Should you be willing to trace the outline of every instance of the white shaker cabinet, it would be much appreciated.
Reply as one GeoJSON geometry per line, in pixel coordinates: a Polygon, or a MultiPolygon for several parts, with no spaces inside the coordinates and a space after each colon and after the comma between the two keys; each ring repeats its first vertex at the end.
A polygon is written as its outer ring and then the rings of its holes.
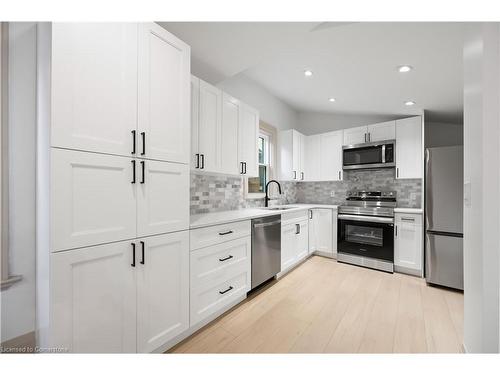
{"type": "MultiPolygon", "coordinates": [[[[238,151],[239,163],[243,163],[243,175],[250,177],[259,177],[258,164],[258,142],[257,144],[259,129],[259,112],[255,109],[243,103],[242,102],[240,110],[240,118],[238,130],[238,151]]],[[[225,133],[223,133],[225,138],[225,133]]]]}
{"type": "Polygon", "coordinates": [[[190,47],[156,23],[139,24],[138,51],[138,132],[137,137],[138,157],[182,163],[189,163],[190,129],[190,47]]]}
{"type": "Polygon", "coordinates": [[[345,129],[343,131],[343,145],[354,145],[363,143],[367,142],[367,126],[362,126],[360,127],[351,128],[345,129]]]}
{"type": "Polygon", "coordinates": [[[304,135],[295,130],[290,130],[280,131],[278,135],[278,154],[280,175],[280,179],[286,181],[299,181],[307,179],[304,169],[305,165],[305,139],[304,135]]]}
{"type": "Polygon", "coordinates": [[[343,130],[320,134],[321,143],[320,141],[320,175],[322,181],[338,181],[343,179],[342,160],[342,150],[343,130]]]}
{"type": "Polygon", "coordinates": [[[281,272],[285,272],[303,259],[307,257],[309,253],[309,238],[308,221],[306,215],[305,219],[300,217],[293,220],[282,221],[281,236],[281,272]]]}
{"type": "Polygon", "coordinates": [[[334,225],[336,225],[336,220],[334,220],[334,210],[330,209],[315,208],[309,211],[309,253],[318,252],[323,255],[334,256],[336,252],[336,236],[334,232],[334,225]]]}
{"type": "Polygon", "coordinates": [[[423,234],[422,215],[418,214],[413,214],[395,213],[394,254],[394,262],[395,270],[399,272],[409,273],[421,277],[423,276],[423,234]]]}
{"type": "Polygon", "coordinates": [[[423,178],[423,157],[422,134],[422,121],[421,116],[417,116],[400,120],[396,120],[396,178],[401,179],[423,178]]]}
{"type": "Polygon", "coordinates": [[[222,173],[236,175],[242,172],[241,164],[238,153],[239,149],[238,140],[238,136],[241,112],[241,102],[238,100],[225,93],[222,93],[222,117],[220,135],[220,156],[221,154],[219,171],[222,173]]]}
{"type": "Polygon", "coordinates": [[[305,137],[305,152],[306,156],[305,161],[306,181],[321,181],[321,142],[321,135],[314,135],[305,137]]]}
{"type": "Polygon", "coordinates": [[[71,352],[80,353],[134,353],[136,349],[136,276],[131,242],[126,241],[51,254],[50,258],[51,268],[51,291],[50,346],[66,348],[71,352]]]}
{"type": "Polygon", "coordinates": [[[132,238],[136,237],[136,185],[134,181],[134,159],[125,157],[59,149],[54,148],[51,152],[51,241],[52,251],[57,251],[132,238]]]}
{"type": "Polygon", "coordinates": [[[190,181],[189,168],[186,164],[181,164],[148,160],[137,160],[136,184],[137,188],[137,236],[140,237],[189,229],[189,187],[190,181]]]}
{"type": "Polygon", "coordinates": [[[183,231],[164,235],[140,238],[136,242],[137,299],[137,352],[151,352],[189,328],[189,231],[183,231]]]}
{"type": "Polygon", "coordinates": [[[51,146],[130,156],[134,149],[133,134],[137,127],[138,80],[137,73],[137,55],[138,25],[134,23],[52,23],[51,88],[52,92],[51,105],[51,146]]]}
{"type": "Polygon", "coordinates": [[[375,142],[395,139],[395,121],[388,121],[386,122],[368,125],[367,129],[368,135],[368,142],[375,142]]]}

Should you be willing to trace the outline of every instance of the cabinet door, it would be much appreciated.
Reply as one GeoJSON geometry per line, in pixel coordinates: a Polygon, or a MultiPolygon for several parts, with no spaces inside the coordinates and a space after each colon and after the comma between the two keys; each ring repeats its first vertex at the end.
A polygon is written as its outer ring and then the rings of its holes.
{"type": "Polygon", "coordinates": [[[320,175],[322,181],[337,181],[342,180],[342,143],[343,131],[335,131],[332,132],[321,134],[321,144],[320,148],[321,156],[320,155],[321,163],[321,170],[320,175]]]}
{"type": "Polygon", "coordinates": [[[245,176],[250,177],[259,177],[258,162],[258,147],[259,117],[259,112],[253,108],[245,104],[242,104],[241,109],[241,114],[239,132],[239,161],[246,162],[246,171],[245,176]]]}
{"type": "Polygon", "coordinates": [[[312,209],[312,217],[310,220],[314,222],[311,231],[311,226],[309,232],[309,242],[311,243],[311,238],[315,238],[312,241],[315,245],[314,251],[320,251],[326,253],[333,253],[333,234],[332,209],[312,209]]]}
{"type": "Polygon", "coordinates": [[[147,158],[183,163],[189,163],[190,133],[190,47],[155,23],[145,23],[139,25],[138,74],[139,78],[138,93],[138,125],[139,135],[138,142],[139,156],[147,158]]]}
{"type": "Polygon", "coordinates": [[[199,133],[198,135],[199,127],[199,109],[200,87],[200,81],[196,76],[191,76],[191,162],[191,169],[199,169],[200,165],[199,154],[199,133]]]}
{"type": "Polygon", "coordinates": [[[131,243],[127,241],[51,254],[51,341],[51,345],[55,347],[68,348],[70,352],[85,353],[136,352],[136,284],[131,243]]]}
{"type": "Polygon", "coordinates": [[[321,135],[314,135],[305,137],[305,153],[307,154],[307,158],[305,160],[305,181],[320,181],[321,163],[321,153],[320,149],[321,145],[321,135]]]}
{"type": "Polygon", "coordinates": [[[367,142],[367,126],[360,126],[362,127],[358,127],[346,129],[343,130],[343,145],[354,145],[363,143],[367,142]]]}
{"type": "Polygon", "coordinates": [[[133,150],[133,137],[131,132],[137,129],[137,24],[131,23],[53,23],[52,28],[52,106],[51,146],[123,155],[130,155],[133,150]]]}
{"type": "Polygon", "coordinates": [[[189,229],[189,169],[187,165],[165,162],[146,160],[144,161],[138,161],[137,172],[138,189],[137,196],[137,227],[138,237],[189,229]]]}
{"type": "Polygon", "coordinates": [[[301,177],[300,175],[301,169],[301,144],[302,142],[300,133],[292,129],[292,166],[293,180],[299,181],[301,177]]]}
{"type": "Polygon", "coordinates": [[[377,123],[379,124],[368,125],[368,142],[374,142],[386,140],[391,140],[395,139],[395,121],[387,121],[389,122],[377,123]]]}
{"type": "Polygon", "coordinates": [[[299,232],[296,236],[295,244],[296,246],[295,250],[296,254],[296,260],[298,261],[308,256],[309,250],[309,241],[308,220],[297,223],[298,232],[299,232]]]}
{"type": "Polygon", "coordinates": [[[219,89],[201,80],[200,81],[199,127],[198,133],[199,143],[199,151],[202,155],[201,170],[214,172],[218,172],[220,168],[220,148],[221,126],[222,117],[221,113],[222,109],[222,91],[219,89]]]}
{"type": "Polygon", "coordinates": [[[395,245],[394,264],[397,266],[403,267],[421,272],[422,270],[422,260],[423,256],[422,243],[422,239],[423,235],[422,230],[422,226],[410,221],[405,220],[398,215],[396,218],[395,245]]]}
{"type": "Polygon", "coordinates": [[[293,137],[294,130],[286,130],[278,132],[278,150],[279,178],[284,181],[294,181],[296,177],[296,170],[294,174],[293,167],[293,154],[294,146],[293,137]]]}
{"type": "Polygon", "coordinates": [[[189,231],[184,231],[165,235],[142,238],[137,241],[137,347],[137,352],[151,352],[189,328],[189,231]],[[144,257],[142,251],[142,243],[144,243],[144,257]]]}
{"type": "Polygon", "coordinates": [[[404,179],[415,178],[423,178],[423,160],[422,137],[422,124],[421,117],[419,116],[396,121],[396,178],[404,179]]]}
{"type": "Polygon", "coordinates": [[[300,174],[298,177],[299,180],[302,181],[306,179],[306,172],[305,168],[306,164],[306,147],[305,145],[306,141],[306,137],[302,134],[300,134],[299,137],[300,142],[299,143],[299,156],[300,154],[299,160],[300,170],[300,174]]]}
{"type": "Polygon", "coordinates": [[[225,93],[222,93],[222,113],[221,132],[220,147],[221,159],[220,172],[227,174],[237,175],[241,173],[241,168],[238,168],[240,165],[238,158],[238,153],[239,149],[238,144],[238,129],[240,121],[240,113],[241,105],[240,101],[232,97],[225,93]]]}
{"type": "Polygon", "coordinates": [[[295,224],[288,224],[281,227],[281,271],[285,270],[291,266],[296,262],[297,256],[296,236],[297,228],[295,224]]]}
{"type": "Polygon", "coordinates": [[[109,242],[118,241],[136,237],[136,186],[133,182],[133,164],[131,159],[125,157],[59,149],[51,149],[51,239],[52,251],[57,251],[109,242]]]}

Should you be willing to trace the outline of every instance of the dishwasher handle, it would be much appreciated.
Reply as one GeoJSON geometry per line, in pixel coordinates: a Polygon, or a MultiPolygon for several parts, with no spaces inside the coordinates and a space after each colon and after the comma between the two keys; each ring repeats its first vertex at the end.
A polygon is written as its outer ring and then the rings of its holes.
{"type": "Polygon", "coordinates": [[[278,220],[276,221],[264,223],[257,223],[253,224],[254,229],[255,228],[259,228],[266,227],[279,224],[281,223],[281,220],[278,220]]]}

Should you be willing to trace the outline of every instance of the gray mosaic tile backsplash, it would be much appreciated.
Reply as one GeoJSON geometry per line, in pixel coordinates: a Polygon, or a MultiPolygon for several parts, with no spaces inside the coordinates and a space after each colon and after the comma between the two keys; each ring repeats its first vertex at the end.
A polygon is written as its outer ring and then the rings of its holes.
{"type": "MultiPolygon", "coordinates": [[[[253,207],[260,207],[264,206],[264,199],[245,199],[243,182],[244,178],[240,177],[201,174],[191,173],[190,195],[191,199],[190,206],[190,211],[192,215],[197,214],[230,210],[253,207]]],[[[292,182],[281,182],[282,194],[279,199],[272,200],[270,204],[287,204],[296,202],[296,183],[292,182]]]]}
{"type": "MultiPolygon", "coordinates": [[[[395,179],[395,169],[377,169],[379,170],[349,171],[344,173],[344,181],[314,182],[281,182],[282,194],[280,199],[273,200],[270,204],[312,203],[323,204],[341,204],[344,200],[348,190],[393,190],[398,192],[398,206],[402,207],[421,208],[422,181],[418,179],[411,179],[403,180],[395,179]],[[329,196],[333,190],[334,196],[329,196]]],[[[244,177],[238,177],[200,174],[192,172],[190,190],[190,211],[192,215],[197,214],[253,207],[264,207],[264,199],[245,199],[243,181],[244,177]]]]}
{"type": "Polygon", "coordinates": [[[395,169],[378,169],[373,170],[348,171],[344,172],[344,181],[310,182],[299,182],[297,185],[297,203],[337,204],[341,204],[344,201],[347,191],[354,190],[380,190],[384,191],[393,190],[397,192],[398,207],[421,208],[422,188],[422,179],[395,179],[395,169]],[[333,190],[334,196],[330,195],[333,190]]]}

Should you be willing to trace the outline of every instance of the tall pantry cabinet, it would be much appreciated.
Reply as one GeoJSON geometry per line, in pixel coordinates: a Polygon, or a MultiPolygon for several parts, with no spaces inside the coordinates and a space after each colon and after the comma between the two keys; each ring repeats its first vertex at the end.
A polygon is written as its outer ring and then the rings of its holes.
{"type": "Polygon", "coordinates": [[[39,328],[40,342],[72,352],[149,352],[157,350],[189,328],[189,233],[190,83],[190,47],[155,23],[56,23],[40,25],[38,53],[39,96],[38,193],[40,203],[46,197],[48,205],[39,204],[40,211],[48,220],[38,224],[38,255],[48,277],[39,280],[39,328]]]}

